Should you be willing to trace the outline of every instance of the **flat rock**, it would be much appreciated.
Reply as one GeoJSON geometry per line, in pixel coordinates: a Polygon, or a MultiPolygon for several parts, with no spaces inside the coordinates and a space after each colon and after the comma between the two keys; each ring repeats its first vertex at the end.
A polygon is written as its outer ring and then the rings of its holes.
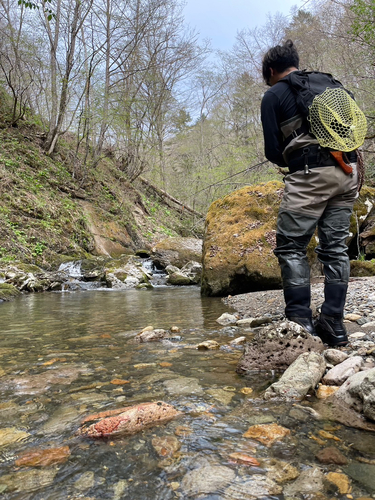
{"type": "Polygon", "coordinates": [[[35,450],[31,450],[26,452],[19,456],[17,460],[15,461],[15,465],[19,467],[42,467],[54,465],[58,464],[63,463],[67,460],[71,453],[69,446],[62,446],[64,447],[45,449],[35,450]]]}
{"type": "Polygon", "coordinates": [[[343,351],[342,351],[335,349],[326,349],[324,352],[324,356],[327,362],[328,363],[334,365],[340,364],[348,358],[348,354],[343,351]]]}
{"type": "Polygon", "coordinates": [[[53,468],[54,469],[40,469],[42,470],[33,469],[17,472],[13,474],[0,476],[0,488],[2,485],[6,486],[5,492],[32,492],[49,486],[52,484],[57,473],[57,469],[53,468]]]}
{"type": "Polygon", "coordinates": [[[316,352],[303,352],[288,368],[277,382],[271,385],[264,393],[264,398],[269,399],[277,397],[286,400],[300,400],[304,398],[309,391],[315,388],[325,371],[326,364],[323,356],[316,352]]]}
{"type": "Polygon", "coordinates": [[[13,427],[10,427],[6,428],[0,429],[0,448],[5,447],[14,443],[19,442],[26,439],[30,436],[30,434],[24,431],[18,430],[17,428],[13,427]]]}
{"type": "Polygon", "coordinates": [[[323,482],[324,476],[322,472],[317,468],[310,468],[302,471],[299,477],[293,483],[289,484],[284,487],[284,496],[301,498],[300,497],[301,494],[305,494],[318,493],[323,491],[323,482]]]}
{"type": "Polygon", "coordinates": [[[328,371],[326,375],[323,377],[322,382],[326,385],[341,385],[351,376],[360,371],[360,370],[364,363],[362,356],[353,356],[348,358],[328,371]]]}
{"type": "Polygon", "coordinates": [[[326,475],[326,479],[337,486],[338,490],[341,495],[349,494],[352,491],[350,479],[345,474],[334,472],[330,472],[326,475]]]}
{"type": "Polygon", "coordinates": [[[231,468],[223,466],[205,466],[192,470],[185,475],[181,483],[181,487],[183,494],[187,497],[213,493],[224,488],[234,480],[236,475],[234,471],[231,468]]]}
{"type": "Polygon", "coordinates": [[[229,392],[222,389],[210,389],[206,391],[206,392],[212,396],[215,399],[221,403],[225,405],[231,404],[230,403],[234,395],[234,393],[233,392],[229,392]]]}
{"type": "Polygon", "coordinates": [[[349,461],[341,451],[334,447],[327,447],[322,449],[315,455],[319,462],[327,464],[347,465],[349,461]]]}
{"type": "Polygon", "coordinates": [[[255,500],[263,497],[268,498],[282,493],[282,487],[275,482],[272,478],[258,474],[253,474],[250,479],[242,480],[238,477],[224,492],[224,496],[225,500],[255,500]]]}
{"type": "Polygon", "coordinates": [[[364,463],[352,462],[348,466],[344,468],[344,472],[354,480],[360,484],[365,488],[374,492],[375,490],[375,465],[365,464],[364,463]]]}
{"type": "Polygon", "coordinates": [[[198,379],[194,378],[184,377],[179,377],[174,379],[164,381],[163,385],[165,387],[169,394],[174,395],[184,395],[199,394],[199,395],[203,394],[203,388],[198,384],[198,379]]]}
{"type": "Polygon", "coordinates": [[[168,457],[172,455],[176,452],[181,448],[181,443],[176,437],[172,435],[167,435],[169,436],[157,437],[153,438],[151,442],[153,447],[158,455],[161,457],[168,457]]]}
{"type": "Polygon", "coordinates": [[[254,425],[248,428],[248,429],[243,435],[243,437],[248,438],[254,439],[259,442],[268,447],[269,447],[276,441],[280,441],[286,436],[290,434],[290,430],[283,427],[275,423],[270,424],[264,424],[254,425]]]}

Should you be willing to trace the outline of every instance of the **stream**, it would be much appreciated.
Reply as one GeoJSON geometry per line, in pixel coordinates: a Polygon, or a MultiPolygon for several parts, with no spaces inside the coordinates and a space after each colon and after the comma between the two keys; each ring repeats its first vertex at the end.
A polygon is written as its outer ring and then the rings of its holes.
{"type": "Polygon", "coordinates": [[[312,418],[308,405],[313,406],[314,400],[297,404],[263,401],[260,394],[276,377],[272,372],[240,376],[234,371],[243,350],[230,344],[234,338],[249,333],[238,327],[222,327],[215,320],[224,312],[230,312],[220,299],[201,297],[199,287],[162,287],[151,290],[122,290],[100,289],[25,295],[11,302],[0,304],[1,335],[0,344],[0,498],[23,500],[103,499],[124,500],[167,500],[171,499],[229,500],[301,498],[308,499],[375,498],[375,434],[312,418]],[[134,435],[115,439],[93,440],[77,435],[81,420],[90,414],[157,400],[171,404],[183,414],[177,419],[134,435]],[[291,431],[285,438],[270,445],[242,436],[251,425],[275,423],[291,431]],[[305,492],[300,487],[293,489],[293,482],[307,473],[306,485],[313,481],[317,469],[325,474],[338,473],[349,479],[348,489],[328,481],[305,492]],[[164,341],[139,344],[134,341],[135,335],[148,325],[166,330],[176,325],[180,331],[164,341]],[[315,456],[323,447],[337,447],[349,459],[346,465],[324,465],[315,456]],[[20,457],[34,450],[55,450],[60,459],[43,464],[22,464],[20,457]],[[205,340],[216,340],[221,347],[215,350],[197,350],[196,345],[205,340]],[[238,454],[256,459],[253,463],[240,459],[238,454]]]}

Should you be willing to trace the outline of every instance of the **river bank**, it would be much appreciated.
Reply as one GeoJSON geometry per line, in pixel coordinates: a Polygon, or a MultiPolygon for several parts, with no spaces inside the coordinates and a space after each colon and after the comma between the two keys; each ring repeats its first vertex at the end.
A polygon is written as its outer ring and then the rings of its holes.
{"type": "MultiPolygon", "coordinates": [[[[351,278],[349,284],[345,309],[345,325],[349,334],[360,332],[365,335],[375,331],[375,277],[365,277],[361,278],[351,278]]],[[[241,318],[269,315],[273,318],[281,318],[284,313],[284,302],[282,290],[270,290],[266,291],[255,292],[233,296],[229,296],[223,299],[224,303],[238,312],[241,318]]],[[[324,290],[323,279],[314,281],[311,287],[312,298],[311,303],[313,312],[313,316],[317,316],[318,310],[324,299],[324,290]]]]}

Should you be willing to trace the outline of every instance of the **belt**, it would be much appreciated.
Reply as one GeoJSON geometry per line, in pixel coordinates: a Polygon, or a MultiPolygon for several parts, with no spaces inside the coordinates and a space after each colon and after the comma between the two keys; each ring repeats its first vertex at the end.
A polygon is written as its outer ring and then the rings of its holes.
{"type": "MultiPolygon", "coordinates": [[[[330,154],[328,148],[323,148],[318,145],[312,145],[307,147],[298,149],[288,155],[288,164],[289,172],[293,173],[300,170],[304,170],[306,163],[309,169],[326,166],[336,166],[337,164],[334,159],[330,154]]],[[[350,151],[352,152],[345,153],[346,159],[349,163],[357,162],[357,155],[355,151],[350,151]]]]}

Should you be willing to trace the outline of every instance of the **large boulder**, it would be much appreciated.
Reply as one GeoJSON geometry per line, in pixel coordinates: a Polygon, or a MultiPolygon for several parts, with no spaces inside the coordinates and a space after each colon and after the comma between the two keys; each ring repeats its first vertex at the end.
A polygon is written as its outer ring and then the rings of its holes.
{"type": "Polygon", "coordinates": [[[323,353],[324,347],[320,337],[309,335],[301,326],[296,323],[288,321],[280,322],[259,329],[252,340],[245,345],[244,353],[238,363],[236,371],[241,374],[250,372],[266,370],[269,371],[273,370],[282,371],[288,368],[302,353],[309,352],[323,353]]]}
{"type": "MultiPolygon", "coordinates": [[[[248,186],[232,193],[214,202],[210,207],[207,215],[203,245],[203,254],[202,295],[223,296],[230,294],[237,294],[282,287],[278,262],[273,253],[276,243],[276,225],[278,210],[283,194],[284,185],[276,180],[255,186],[248,186]]],[[[348,238],[349,254],[352,259],[357,259],[359,252],[357,236],[358,226],[360,230],[360,241],[361,247],[367,258],[375,256],[375,209],[372,201],[375,197],[375,189],[364,186],[355,204],[350,226],[350,237],[348,238]]],[[[322,269],[314,251],[317,244],[317,236],[311,240],[307,250],[308,259],[312,268],[311,277],[322,276],[322,269]]],[[[352,275],[370,275],[375,273],[375,267],[368,265],[359,269],[352,264],[352,275]]]]}
{"type": "Polygon", "coordinates": [[[202,239],[183,237],[170,237],[162,240],[155,244],[152,249],[151,256],[152,261],[159,267],[165,268],[169,265],[172,265],[176,267],[181,268],[191,261],[195,261],[199,263],[202,261],[202,239]]]}
{"type": "Polygon", "coordinates": [[[220,296],[234,294],[281,287],[281,280],[278,262],[273,253],[276,242],[276,223],[278,210],[283,193],[283,183],[275,181],[255,186],[248,186],[232,193],[223,198],[218,200],[211,205],[207,214],[203,247],[202,294],[212,296],[220,296]]]}

